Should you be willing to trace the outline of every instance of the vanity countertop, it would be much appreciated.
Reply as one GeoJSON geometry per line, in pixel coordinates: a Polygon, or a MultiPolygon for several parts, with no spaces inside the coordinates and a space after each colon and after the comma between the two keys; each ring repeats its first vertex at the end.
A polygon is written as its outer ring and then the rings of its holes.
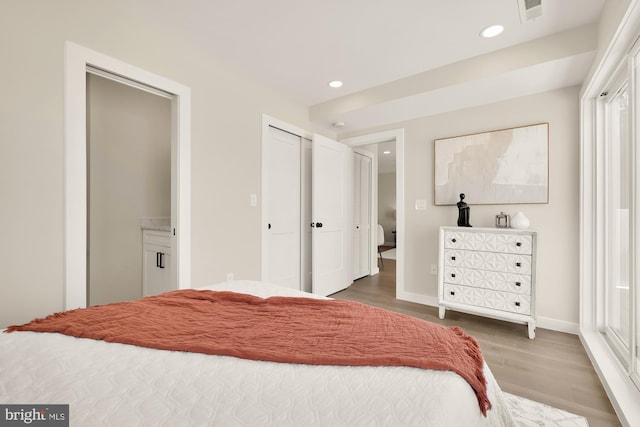
{"type": "Polygon", "coordinates": [[[150,218],[141,218],[141,229],[146,230],[169,231],[171,230],[171,218],[163,217],[154,217],[150,218]]]}

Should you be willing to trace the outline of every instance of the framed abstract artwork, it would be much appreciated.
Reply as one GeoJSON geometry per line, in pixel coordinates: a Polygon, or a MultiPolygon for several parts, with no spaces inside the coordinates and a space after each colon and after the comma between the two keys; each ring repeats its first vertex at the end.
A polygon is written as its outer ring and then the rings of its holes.
{"type": "Polygon", "coordinates": [[[435,162],[434,168],[435,178],[434,201],[435,205],[453,205],[457,203],[460,193],[465,193],[468,204],[497,204],[548,203],[548,183],[549,179],[548,156],[549,123],[540,123],[526,126],[434,140],[435,162]]]}

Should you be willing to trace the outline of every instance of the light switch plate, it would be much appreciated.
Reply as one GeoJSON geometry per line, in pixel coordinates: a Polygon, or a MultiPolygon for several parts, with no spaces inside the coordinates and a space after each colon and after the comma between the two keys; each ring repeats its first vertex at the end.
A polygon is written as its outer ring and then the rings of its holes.
{"type": "Polygon", "coordinates": [[[250,194],[250,206],[254,207],[257,206],[257,195],[255,194],[250,194]]]}
{"type": "Polygon", "coordinates": [[[415,202],[415,209],[418,210],[426,210],[427,206],[427,201],[423,199],[417,199],[415,202]]]}

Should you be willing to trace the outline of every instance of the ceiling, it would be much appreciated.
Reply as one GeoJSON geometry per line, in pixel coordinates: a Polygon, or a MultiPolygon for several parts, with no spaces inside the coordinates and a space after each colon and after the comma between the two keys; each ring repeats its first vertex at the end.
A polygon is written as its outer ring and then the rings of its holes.
{"type": "Polygon", "coordinates": [[[595,57],[596,45],[596,25],[605,0],[542,0],[543,16],[521,24],[517,0],[273,0],[269,1],[251,0],[109,0],[124,13],[151,25],[173,28],[202,49],[237,70],[263,82],[309,108],[311,121],[336,132],[356,130],[498,101],[582,83],[595,57]],[[482,29],[497,22],[505,27],[504,34],[485,40],[478,35],[482,29]],[[337,79],[345,83],[340,89],[329,88],[328,82],[337,79]],[[331,127],[334,122],[345,122],[342,128],[331,127]]]}

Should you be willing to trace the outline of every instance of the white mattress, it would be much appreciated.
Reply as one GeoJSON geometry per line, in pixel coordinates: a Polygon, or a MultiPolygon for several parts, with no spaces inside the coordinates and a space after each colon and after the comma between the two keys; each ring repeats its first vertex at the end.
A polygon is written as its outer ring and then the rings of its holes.
{"type": "MultiPolygon", "coordinates": [[[[0,404],[70,404],[70,426],[285,426],[511,426],[512,421],[503,396],[489,369],[485,366],[489,397],[493,405],[486,418],[481,413],[473,389],[454,372],[435,371],[406,367],[354,367],[302,365],[245,360],[229,357],[150,349],[115,343],[76,338],[54,333],[16,332],[0,334],[0,404]]],[[[301,292],[259,282],[237,281],[212,286],[207,289],[230,290],[265,297],[272,295],[310,296],[301,292]]]]}

